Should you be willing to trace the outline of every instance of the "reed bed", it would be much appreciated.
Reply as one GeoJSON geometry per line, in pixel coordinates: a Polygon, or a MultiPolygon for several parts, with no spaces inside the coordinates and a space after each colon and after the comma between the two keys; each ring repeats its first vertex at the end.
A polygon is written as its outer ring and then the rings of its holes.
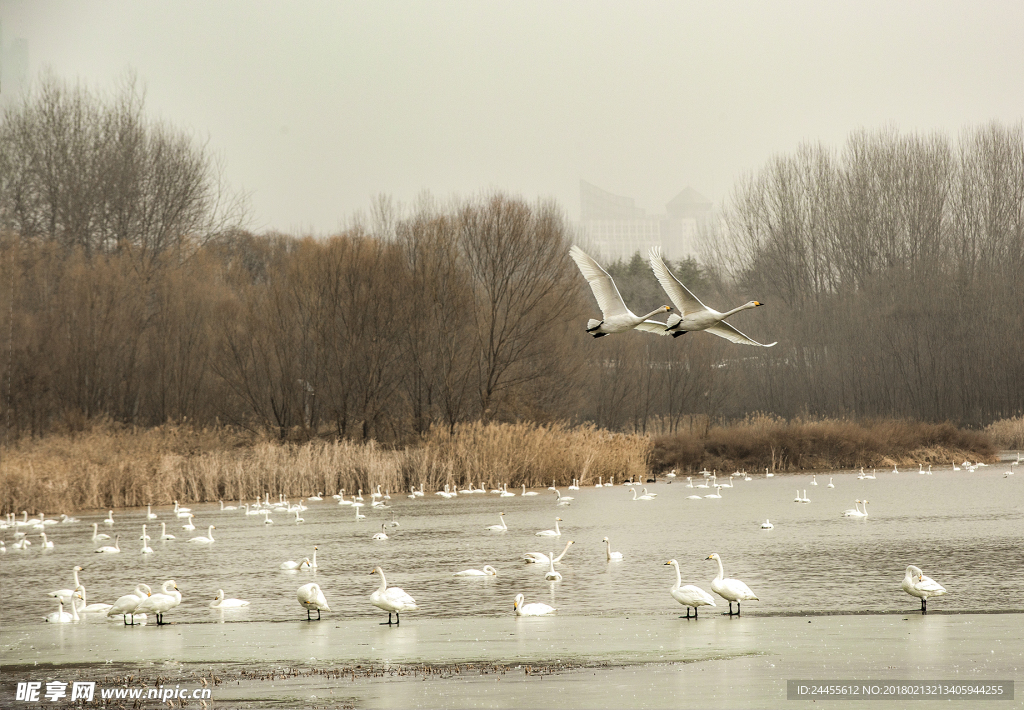
{"type": "Polygon", "coordinates": [[[1010,449],[1019,450],[1024,449],[1024,416],[1005,419],[991,423],[985,430],[990,436],[996,446],[1002,449],[1010,449]]]}
{"type": "Polygon", "coordinates": [[[0,462],[0,503],[3,513],[25,510],[58,512],[168,504],[178,501],[253,500],[261,496],[302,498],[313,494],[380,490],[395,493],[421,486],[428,491],[474,485],[536,487],[554,482],[565,486],[575,477],[584,482],[642,476],[647,472],[652,443],[646,437],[617,434],[590,426],[473,423],[457,427],[454,433],[435,428],[417,446],[390,450],[374,442],[316,441],[300,444],[263,440],[228,430],[193,431],[171,425],[145,431],[98,427],[89,432],[19,441],[3,450],[0,462]]]}
{"type": "Polygon", "coordinates": [[[960,429],[949,423],[934,424],[899,420],[886,420],[857,422],[833,419],[810,420],[796,419],[789,421],[778,417],[758,414],[732,424],[711,426],[707,431],[685,431],[655,438],[652,460],[656,467],[695,471],[705,467],[722,471],[736,469],[786,471],[851,469],[861,467],[885,467],[924,464],[942,465],[969,459],[973,461],[993,461],[996,448],[989,433],[960,429]]]}

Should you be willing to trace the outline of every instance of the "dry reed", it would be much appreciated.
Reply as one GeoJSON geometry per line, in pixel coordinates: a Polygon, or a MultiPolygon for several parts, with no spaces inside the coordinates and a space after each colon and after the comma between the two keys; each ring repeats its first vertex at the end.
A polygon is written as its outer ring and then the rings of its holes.
{"type": "Polygon", "coordinates": [[[452,436],[444,429],[433,429],[417,447],[398,450],[385,449],[374,442],[316,441],[300,444],[261,440],[227,430],[196,430],[170,425],[148,430],[124,430],[108,425],[74,435],[58,435],[35,440],[21,440],[4,449],[0,461],[0,505],[5,513],[26,509],[61,512],[74,510],[170,504],[174,501],[252,500],[265,495],[294,497],[380,489],[394,493],[422,485],[426,490],[482,484],[537,487],[554,481],[563,486],[576,477],[584,481],[642,476],[647,471],[651,445],[646,437],[617,434],[589,426],[472,423],[458,426],[452,436]]]}
{"type": "Polygon", "coordinates": [[[1013,449],[1017,450],[1024,449],[1024,416],[1005,419],[991,423],[985,430],[991,437],[996,446],[1003,449],[1013,449]]]}

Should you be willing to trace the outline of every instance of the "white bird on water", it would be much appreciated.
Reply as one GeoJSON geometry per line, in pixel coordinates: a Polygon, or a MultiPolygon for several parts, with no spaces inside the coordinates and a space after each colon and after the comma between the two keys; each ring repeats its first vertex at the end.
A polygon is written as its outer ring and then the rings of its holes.
{"type": "Polygon", "coordinates": [[[608,537],[604,537],[602,541],[606,544],[606,557],[608,561],[624,559],[621,552],[611,550],[610,541],[608,537]]]}
{"type": "Polygon", "coordinates": [[[561,517],[556,517],[555,527],[554,530],[545,530],[535,533],[536,536],[545,536],[552,537],[561,536],[561,534],[558,523],[562,521],[561,517]]]}
{"type": "Polygon", "coordinates": [[[474,577],[497,576],[497,571],[492,565],[484,565],[483,570],[473,569],[469,569],[454,573],[452,576],[461,577],[474,577]]]}
{"type": "Polygon", "coordinates": [[[486,530],[502,532],[507,531],[507,527],[503,518],[505,514],[504,512],[499,512],[500,520],[500,525],[495,525],[487,526],[486,530]]]}
{"type": "Polygon", "coordinates": [[[769,519],[765,519],[767,520],[765,522],[761,524],[761,529],[773,529],[774,525],[770,523],[769,519]]]}
{"type": "MultiPolygon", "coordinates": [[[[550,560],[549,556],[543,553],[535,552],[523,553],[522,558],[528,563],[532,563],[542,565],[548,565],[550,560]]],[[[571,540],[566,543],[564,550],[553,560],[556,563],[560,562],[574,542],[571,540]]]]}
{"type": "Polygon", "coordinates": [[[554,613],[556,609],[546,604],[538,603],[524,604],[524,595],[520,593],[515,596],[514,603],[514,609],[517,616],[540,616],[554,613]]]}
{"type": "Polygon", "coordinates": [[[724,577],[724,567],[720,557],[717,553],[713,553],[705,559],[718,561],[719,572],[711,584],[712,590],[724,598],[729,602],[729,610],[728,615],[734,615],[731,608],[732,601],[737,603],[736,616],[741,614],[740,602],[744,600],[758,600],[758,598],[746,584],[740,580],[724,577]]]}
{"type": "Polygon", "coordinates": [[[553,552],[549,552],[550,564],[548,572],[545,575],[545,580],[550,581],[561,581],[562,575],[554,569],[554,557],[553,552]]]}
{"type": "Polygon", "coordinates": [[[94,551],[97,553],[104,553],[109,554],[120,553],[119,544],[119,535],[115,535],[115,542],[113,546],[104,546],[99,548],[94,551]]]}
{"type": "Polygon", "coordinates": [[[650,264],[661,285],[678,310],[678,314],[674,314],[668,318],[666,325],[666,333],[677,337],[691,331],[705,331],[736,343],[764,347],[773,347],[777,343],[763,344],[750,338],[724,320],[739,311],[764,306],[762,302],[753,300],[724,313],[709,308],[684,286],[668,268],[662,259],[660,246],[653,246],[649,252],[650,264]]]}
{"type": "Polygon", "coordinates": [[[249,601],[233,598],[225,598],[224,593],[222,589],[218,589],[215,599],[209,604],[210,608],[216,609],[235,608],[243,607],[250,605],[249,601]]]}
{"type": "Polygon", "coordinates": [[[216,540],[214,540],[212,532],[215,527],[213,524],[208,527],[208,536],[199,536],[190,538],[189,541],[191,543],[206,544],[211,544],[216,540]]]}
{"type": "Polygon", "coordinates": [[[670,594],[678,602],[687,607],[687,614],[686,618],[690,618],[690,608],[692,607],[694,611],[693,619],[697,619],[697,610],[699,606],[709,605],[710,606],[717,606],[712,596],[700,588],[694,585],[688,585],[682,586],[681,581],[681,576],[677,560],[672,559],[664,564],[674,566],[677,578],[676,582],[670,590],[670,594]]]}
{"type": "Polygon", "coordinates": [[[597,262],[575,245],[570,248],[570,255],[590,285],[603,315],[602,320],[590,319],[586,329],[594,338],[635,329],[666,335],[666,324],[648,319],[657,314],[671,311],[671,307],[666,305],[640,317],[627,308],[612,278],[597,262]]]}
{"type": "Polygon", "coordinates": [[[905,576],[901,585],[903,590],[910,595],[921,598],[921,612],[927,613],[927,599],[932,596],[946,595],[946,590],[939,584],[929,577],[924,575],[921,569],[913,565],[906,567],[905,576]]]}

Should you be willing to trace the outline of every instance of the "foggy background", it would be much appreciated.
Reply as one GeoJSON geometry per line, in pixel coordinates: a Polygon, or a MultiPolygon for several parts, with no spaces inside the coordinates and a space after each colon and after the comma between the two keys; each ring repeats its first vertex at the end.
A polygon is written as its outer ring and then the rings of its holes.
{"type": "Polygon", "coordinates": [[[321,234],[334,233],[382,192],[407,205],[424,189],[440,197],[498,189],[527,198],[554,198],[572,221],[580,217],[579,179],[635,199],[638,207],[655,212],[687,185],[720,205],[740,178],[807,140],[840,147],[854,129],[892,126],[904,132],[944,130],[954,139],[963,128],[991,121],[1014,123],[1024,115],[1024,5],[1016,2],[804,3],[408,2],[399,3],[275,2],[65,2],[4,0],[0,5],[4,98],[51,67],[56,75],[107,93],[131,69],[146,88],[146,113],[194,133],[222,162],[227,183],[250,194],[252,229],[321,234]]]}

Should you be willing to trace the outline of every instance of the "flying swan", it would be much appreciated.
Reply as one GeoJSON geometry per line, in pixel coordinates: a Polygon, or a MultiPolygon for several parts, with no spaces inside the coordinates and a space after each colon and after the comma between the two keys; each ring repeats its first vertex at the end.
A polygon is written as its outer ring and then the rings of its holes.
{"type": "Polygon", "coordinates": [[[706,331],[736,343],[764,347],[774,346],[777,342],[763,344],[753,340],[723,320],[740,311],[765,305],[759,301],[750,301],[725,313],[721,313],[707,307],[680,282],[668,268],[661,255],[661,247],[655,246],[650,249],[649,256],[651,267],[665,291],[680,312],[668,318],[666,332],[676,337],[691,331],[706,331]]]}
{"type": "Polygon", "coordinates": [[[603,315],[603,320],[589,319],[586,331],[596,338],[615,333],[636,329],[661,334],[668,334],[667,324],[647,319],[652,316],[672,310],[670,306],[665,305],[643,316],[638,316],[627,308],[612,278],[597,262],[575,245],[570,248],[570,255],[590,285],[603,315]]]}

